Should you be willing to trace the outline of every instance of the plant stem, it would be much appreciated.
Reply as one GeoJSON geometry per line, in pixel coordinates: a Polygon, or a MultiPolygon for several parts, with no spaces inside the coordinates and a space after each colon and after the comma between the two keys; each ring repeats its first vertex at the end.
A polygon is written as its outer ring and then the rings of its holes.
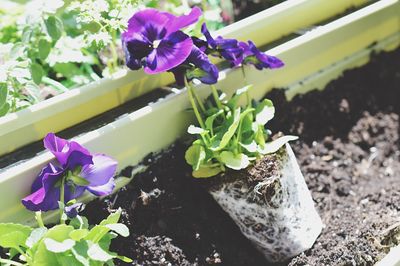
{"type": "Polygon", "coordinates": [[[215,86],[216,85],[211,85],[212,93],[215,101],[218,108],[218,109],[222,110],[223,108],[223,107],[219,98],[218,92],[215,86]]]}
{"type": "Polygon", "coordinates": [[[35,216],[39,226],[43,228],[45,227],[43,221],[41,214],[41,212],[39,211],[35,213],[35,216]]]}
{"type": "MultiPolygon", "coordinates": [[[[244,65],[242,65],[241,68],[244,80],[244,85],[247,86],[248,86],[248,84],[245,72],[244,65]]],[[[248,91],[246,91],[247,107],[250,108],[251,106],[251,99],[248,91]]]]}
{"type": "MultiPolygon", "coordinates": [[[[60,191],[60,201],[64,206],[65,202],[65,178],[62,178],[61,182],[60,191]]],[[[64,224],[65,222],[63,218],[64,210],[65,209],[60,209],[60,224],[64,224]]]]}
{"type": "Polygon", "coordinates": [[[87,64],[83,64],[84,69],[87,71],[92,79],[92,80],[97,81],[101,79],[94,71],[91,66],[92,65],[87,64]]]}
{"type": "Polygon", "coordinates": [[[43,77],[42,80],[43,83],[49,85],[53,87],[58,91],[62,93],[65,92],[69,91],[68,90],[64,85],[59,82],[52,79],[48,77],[43,77]]]}
{"type": "Polygon", "coordinates": [[[197,94],[194,89],[192,89],[192,93],[194,96],[199,106],[202,113],[205,113],[205,109],[206,110],[204,105],[203,103],[197,94]]]}
{"type": "Polygon", "coordinates": [[[23,266],[27,264],[24,264],[10,260],[6,259],[0,258],[0,263],[8,264],[18,266],[23,266]]]}
{"type": "Polygon", "coordinates": [[[206,128],[203,120],[200,113],[199,112],[198,108],[193,95],[193,89],[191,85],[190,85],[185,76],[184,82],[185,80],[185,85],[188,91],[189,99],[193,108],[195,115],[198,121],[200,126],[204,129],[206,128]]]}

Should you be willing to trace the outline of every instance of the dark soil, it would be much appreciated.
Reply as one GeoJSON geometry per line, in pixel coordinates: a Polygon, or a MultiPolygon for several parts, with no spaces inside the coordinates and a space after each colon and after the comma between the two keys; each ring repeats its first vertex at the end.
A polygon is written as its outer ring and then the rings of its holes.
{"type": "MultiPolygon", "coordinates": [[[[267,95],[276,104],[277,116],[269,127],[275,132],[280,131],[301,136],[299,140],[292,145],[319,212],[326,226],[313,248],[282,265],[372,265],[389,250],[385,246],[395,244],[400,212],[400,127],[399,123],[400,107],[400,50],[376,55],[367,66],[346,72],[343,77],[330,83],[324,91],[314,91],[305,95],[295,97],[292,102],[287,103],[282,92],[277,90],[267,95]]],[[[116,240],[113,244],[115,250],[134,259],[137,265],[206,265],[210,264],[233,265],[269,265],[262,256],[241,234],[236,226],[190,174],[191,170],[184,161],[184,152],[187,143],[178,142],[159,157],[149,156],[143,163],[149,167],[144,173],[136,175],[128,187],[104,201],[90,203],[85,212],[93,223],[97,222],[114,209],[121,207],[124,211],[123,222],[130,226],[131,234],[129,238],[116,240]]],[[[132,169],[128,168],[122,173],[129,176],[132,169]]]]}

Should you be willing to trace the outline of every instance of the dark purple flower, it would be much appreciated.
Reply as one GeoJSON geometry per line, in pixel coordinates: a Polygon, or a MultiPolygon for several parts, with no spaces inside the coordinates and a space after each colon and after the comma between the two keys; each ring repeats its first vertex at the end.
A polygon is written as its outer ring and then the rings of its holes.
{"type": "Polygon", "coordinates": [[[137,70],[144,66],[145,73],[154,74],[169,70],[184,62],[190,54],[192,49],[193,43],[192,39],[180,30],[197,21],[201,14],[201,10],[197,6],[191,10],[190,14],[178,17],[166,12],[161,12],[154,9],[148,9],[140,11],[133,15],[128,22],[128,29],[122,35],[122,42],[126,57],[126,63],[129,68],[133,70],[137,70]]]}
{"type": "Polygon", "coordinates": [[[208,44],[212,50],[211,54],[221,57],[229,61],[232,66],[236,66],[241,63],[242,59],[243,59],[242,55],[243,51],[239,44],[238,40],[232,39],[225,39],[220,36],[214,39],[207,28],[205,23],[203,23],[201,31],[206,38],[208,44]]]}
{"type": "Polygon", "coordinates": [[[185,75],[188,80],[191,80],[195,78],[200,80],[203,84],[214,84],[217,82],[219,74],[218,68],[213,64],[210,61],[207,55],[203,52],[197,46],[193,46],[190,54],[184,63],[173,69],[171,71],[174,75],[178,85],[184,85],[184,81],[185,75]]]}
{"type": "Polygon", "coordinates": [[[23,205],[28,209],[32,211],[45,211],[57,209],[60,198],[61,182],[63,178],[65,179],[64,196],[65,203],[80,196],[86,190],[97,196],[102,196],[110,194],[115,187],[114,178],[117,166],[117,162],[108,156],[101,154],[96,154],[92,155],[89,151],[76,142],[63,139],[58,137],[53,133],[49,133],[44,139],[44,146],[53,153],[60,165],[50,163],[44,167],[32,185],[32,194],[22,200],[23,205]]]}
{"type": "Polygon", "coordinates": [[[78,214],[79,212],[83,211],[83,210],[85,206],[83,203],[78,203],[80,202],[67,206],[65,206],[64,211],[67,216],[72,219],[73,218],[75,218],[78,214]]]}
{"type": "Polygon", "coordinates": [[[243,50],[243,58],[242,63],[245,64],[253,64],[257,69],[261,70],[265,68],[276,69],[274,68],[279,68],[284,66],[284,64],[279,58],[272,56],[266,54],[257,49],[257,48],[253,42],[249,40],[248,43],[240,42],[239,45],[243,50]]]}

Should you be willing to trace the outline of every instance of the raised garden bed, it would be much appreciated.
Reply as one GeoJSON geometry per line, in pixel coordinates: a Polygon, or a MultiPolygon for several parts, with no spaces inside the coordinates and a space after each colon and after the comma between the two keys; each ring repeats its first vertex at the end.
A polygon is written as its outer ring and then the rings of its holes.
{"type": "MultiPolygon", "coordinates": [[[[389,227],[398,223],[400,194],[397,188],[400,184],[398,173],[400,169],[400,127],[399,120],[400,110],[396,100],[400,98],[400,74],[396,65],[400,58],[400,49],[393,52],[376,55],[367,66],[346,72],[343,77],[330,83],[323,92],[314,91],[302,96],[296,96],[291,102],[287,102],[282,91],[274,91],[266,96],[274,100],[277,109],[282,115],[273,121],[273,128],[287,133],[302,135],[301,139],[292,145],[323,221],[326,226],[312,249],[288,262],[291,265],[372,265],[388,253],[388,247],[397,243],[392,233],[399,229],[389,227]]],[[[85,212],[94,222],[98,222],[112,210],[122,206],[124,223],[128,224],[132,233],[131,237],[115,244],[115,249],[130,255],[140,265],[166,264],[179,265],[206,265],[210,264],[233,265],[269,265],[262,256],[240,232],[238,228],[198,183],[205,183],[191,178],[191,170],[182,159],[188,143],[178,141],[169,150],[158,156],[149,155],[142,163],[149,168],[144,172],[134,176],[130,184],[112,197],[88,204],[85,212]]],[[[133,168],[129,167],[122,171],[122,175],[129,176],[133,168]]]]}
{"type": "MultiPolygon", "coordinates": [[[[91,118],[157,88],[163,87],[173,82],[172,76],[167,74],[148,77],[143,72],[129,73],[122,71],[110,78],[105,78],[87,85],[66,92],[15,113],[0,118],[0,137],[9,141],[0,143],[0,156],[9,153],[23,146],[41,139],[50,131],[58,132],[91,118]]],[[[359,7],[365,4],[367,0],[355,0],[349,1],[341,0],[328,2],[321,0],[316,1],[288,1],[221,29],[218,33],[224,37],[235,38],[243,40],[251,39],[258,45],[264,45],[294,32],[328,19],[333,16],[340,14],[350,7],[359,7]],[[267,28],[269,34],[258,34],[267,28]],[[310,12],[315,14],[309,17],[310,12]]]]}

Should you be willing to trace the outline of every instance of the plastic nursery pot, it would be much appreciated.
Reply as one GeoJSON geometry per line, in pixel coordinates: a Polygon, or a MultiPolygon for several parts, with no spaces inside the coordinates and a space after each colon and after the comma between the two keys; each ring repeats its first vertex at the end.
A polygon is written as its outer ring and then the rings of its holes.
{"type": "Polygon", "coordinates": [[[323,224],[315,208],[313,200],[302,175],[295,156],[290,146],[286,144],[278,153],[266,156],[251,167],[242,172],[228,172],[220,178],[214,178],[208,191],[218,203],[238,225],[241,231],[264,255],[269,261],[274,262],[284,261],[299,254],[312,246],[322,230],[323,224]]]}

